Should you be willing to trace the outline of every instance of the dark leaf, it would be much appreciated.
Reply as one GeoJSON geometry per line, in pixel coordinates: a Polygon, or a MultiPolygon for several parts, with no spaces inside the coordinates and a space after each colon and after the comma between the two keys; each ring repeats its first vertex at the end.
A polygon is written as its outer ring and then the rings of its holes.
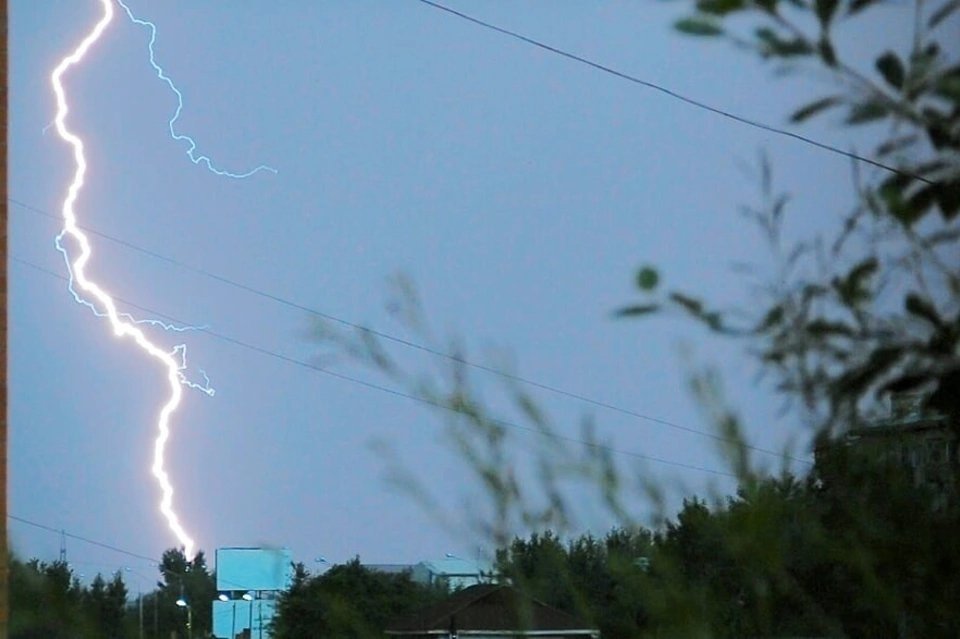
{"type": "Polygon", "coordinates": [[[788,57],[804,55],[808,55],[813,52],[809,44],[801,38],[787,39],[783,38],[773,30],[767,27],[757,28],[755,34],[757,38],[761,43],[761,53],[766,57],[788,57]]]}
{"type": "Polygon", "coordinates": [[[637,286],[642,290],[647,291],[651,291],[656,288],[659,282],[659,275],[657,270],[651,267],[642,267],[639,271],[636,277],[637,286]]]}
{"type": "Polygon", "coordinates": [[[787,354],[780,350],[773,350],[763,354],[763,360],[774,364],[779,364],[783,362],[786,358],[787,354]]]}
{"type": "Polygon", "coordinates": [[[818,44],[818,50],[820,55],[829,68],[837,66],[837,57],[833,45],[827,37],[822,37],[818,44]]]}
{"type": "Polygon", "coordinates": [[[866,362],[849,370],[838,378],[832,390],[834,397],[848,399],[856,399],[879,377],[884,374],[897,363],[903,353],[902,349],[898,347],[885,347],[874,350],[866,362]]]}
{"type": "Polygon", "coordinates": [[[926,320],[935,327],[941,327],[942,321],[934,305],[928,300],[915,293],[910,292],[905,299],[905,308],[907,312],[926,320]]]}
{"type": "Polygon", "coordinates": [[[876,152],[877,156],[884,156],[903,149],[915,143],[918,139],[915,134],[911,134],[891,139],[877,147],[876,152]]]}
{"type": "Polygon", "coordinates": [[[888,51],[878,58],[876,62],[876,67],[887,83],[897,89],[902,89],[905,76],[905,71],[902,63],[898,57],[892,52],[888,51]]]}
{"type": "Polygon", "coordinates": [[[714,18],[707,16],[697,16],[680,19],[674,25],[677,30],[688,35],[703,36],[717,36],[723,34],[723,30],[714,18]]]}
{"type": "Polygon", "coordinates": [[[672,292],[669,296],[672,301],[698,320],[702,322],[712,330],[719,332],[730,331],[724,326],[722,315],[717,311],[708,312],[704,310],[703,303],[696,299],[681,293],[676,292],[672,292]]]}
{"type": "Polygon", "coordinates": [[[643,305],[636,305],[624,307],[617,310],[613,313],[617,317],[634,317],[654,313],[659,310],[659,304],[645,304],[643,305]]]}
{"type": "Polygon", "coordinates": [[[960,178],[949,182],[936,183],[935,188],[935,197],[945,220],[950,221],[954,219],[960,211],[960,178]]]}
{"type": "Polygon", "coordinates": [[[930,377],[926,375],[904,375],[890,382],[882,387],[879,392],[882,393],[888,392],[896,394],[905,393],[915,390],[920,386],[930,381],[930,377]]]}
{"type": "Polygon", "coordinates": [[[928,76],[935,67],[940,53],[939,45],[933,43],[921,50],[913,52],[910,56],[909,75],[909,89],[907,93],[910,99],[914,100],[927,90],[928,82],[928,76]]]}
{"type": "Polygon", "coordinates": [[[764,331],[778,324],[783,320],[784,310],[781,305],[776,305],[768,311],[757,329],[760,331],[764,331]]]}
{"type": "Polygon", "coordinates": [[[718,16],[722,16],[744,9],[746,5],[745,0],[698,0],[697,5],[698,10],[704,13],[718,16]]]}
{"type": "Polygon", "coordinates": [[[703,307],[702,302],[681,293],[674,292],[669,295],[674,302],[683,307],[689,312],[700,317],[703,312],[703,307]]]}
{"type": "MultiPolygon", "coordinates": [[[[883,200],[891,214],[903,224],[911,226],[931,211],[934,203],[939,204],[945,217],[949,220],[951,206],[955,209],[960,203],[960,196],[957,192],[955,185],[952,190],[950,185],[938,182],[923,187],[908,197],[906,193],[909,186],[915,182],[911,177],[904,175],[898,175],[887,179],[881,185],[877,193],[883,200]]],[[[938,167],[931,165],[922,165],[915,167],[916,174],[923,174],[938,167]]]]}
{"type": "Polygon", "coordinates": [[[826,28],[833,18],[839,5],[839,0],[815,0],[815,10],[818,18],[822,26],[826,28]]]}
{"type": "Polygon", "coordinates": [[[945,229],[943,230],[936,231],[922,239],[925,245],[932,247],[944,243],[951,243],[960,240],[960,229],[945,229]]]}
{"type": "Polygon", "coordinates": [[[960,0],[951,0],[947,2],[931,15],[928,22],[928,27],[932,29],[960,7],[960,0]]]}
{"type": "Polygon", "coordinates": [[[719,332],[723,328],[722,317],[719,312],[711,312],[709,313],[703,313],[701,317],[706,324],[712,329],[719,332]]]}
{"type": "Polygon", "coordinates": [[[941,375],[938,380],[938,388],[931,395],[928,400],[928,407],[939,413],[952,417],[955,423],[960,416],[960,370],[954,370],[941,375]]]}
{"type": "Polygon", "coordinates": [[[930,210],[936,200],[938,184],[933,184],[920,189],[916,193],[909,197],[905,203],[906,210],[904,214],[913,219],[920,219],[930,210]]]}
{"type": "Polygon", "coordinates": [[[806,324],[805,329],[808,334],[814,337],[823,337],[833,335],[851,336],[854,332],[852,328],[840,322],[832,322],[828,320],[818,319],[806,324]]]}
{"type": "Polygon", "coordinates": [[[909,206],[904,195],[907,186],[913,182],[911,177],[903,175],[895,175],[884,180],[877,192],[890,214],[906,226],[912,226],[920,217],[923,212],[909,206]]]}
{"type": "Polygon", "coordinates": [[[857,264],[850,272],[848,276],[849,280],[859,283],[874,274],[878,269],[879,264],[876,258],[870,257],[857,264]]]}
{"type": "Polygon", "coordinates": [[[870,292],[867,287],[869,278],[878,270],[879,264],[876,258],[870,257],[855,265],[844,278],[834,278],[833,286],[844,304],[851,307],[856,306],[870,298],[870,292]]]}
{"type": "Polygon", "coordinates": [[[877,100],[868,100],[868,101],[854,105],[851,109],[846,121],[847,123],[852,125],[861,124],[885,117],[889,111],[886,104],[877,100]]]}
{"type": "Polygon", "coordinates": [[[931,143],[935,149],[940,150],[956,146],[955,138],[947,127],[941,122],[935,122],[930,124],[925,128],[931,143]]]}
{"type": "Polygon", "coordinates": [[[791,122],[799,123],[820,112],[842,103],[842,96],[829,96],[815,101],[804,106],[793,113],[790,117],[791,122]]]}
{"type": "Polygon", "coordinates": [[[955,103],[960,103],[960,66],[956,66],[946,71],[937,78],[935,82],[934,92],[940,96],[955,103]]]}
{"type": "Polygon", "coordinates": [[[817,284],[806,284],[802,290],[802,296],[805,301],[809,301],[815,298],[821,297],[827,293],[829,289],[817,284]]]}
{"type": "Polygon", "coordinates": [[[851,0],[849,8],[848,15],[854,14],[868,7],[873,4],[880,2],[882,0],[851,0]]]}

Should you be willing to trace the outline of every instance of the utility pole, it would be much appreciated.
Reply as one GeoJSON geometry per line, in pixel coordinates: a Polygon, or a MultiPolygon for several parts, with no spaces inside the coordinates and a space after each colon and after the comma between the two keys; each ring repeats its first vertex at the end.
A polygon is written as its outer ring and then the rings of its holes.
{"type": "Polygon", "coordinates": [[[7,465],[7,441],[8,432],[7,411],[8,407],[7,360],[7,248],[8,226],[7,177],[7,157],[8,121],[7,117],[8,55],[8,23],[7,0],[0,0],[0,86],[0,170],[0,364],[3,368],[0,378],[0,639],[7,639],[9,618],[9,563],[8,540],[7,465]]]}

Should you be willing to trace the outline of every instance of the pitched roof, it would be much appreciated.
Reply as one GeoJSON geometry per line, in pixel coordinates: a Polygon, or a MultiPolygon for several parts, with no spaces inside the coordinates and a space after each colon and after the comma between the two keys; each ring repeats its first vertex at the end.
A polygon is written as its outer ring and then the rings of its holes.
{"type": "Polygon", "coordinates": [[[392,623],[386,630],[387,634],[417,635],[433,631],[521,631],[580,631],[587,635],[598,633],[574,616],[522,595],[510,586],[494,584],[478,584],[456,592],[447,599],[392,623]]]}

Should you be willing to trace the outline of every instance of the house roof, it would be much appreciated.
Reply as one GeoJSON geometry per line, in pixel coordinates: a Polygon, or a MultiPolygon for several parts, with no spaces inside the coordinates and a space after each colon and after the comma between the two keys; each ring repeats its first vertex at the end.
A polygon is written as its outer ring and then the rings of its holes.
{"type": "Polygon", "coordinates": [[[538,601],[525,597],[510,586],[494,584],[479,584],[458,591],[445,600],[392,623],[385,632],[390,635],[423,635],[439,632],[464,632],[477,631],[500,632],[550,632],[595,634],[599,633],[575,617],[538,601]],[[521,612],[530,614],[525,624],[521,612]],[[529,610],[524,610],[523,604],[529,605],[529,610]]]}

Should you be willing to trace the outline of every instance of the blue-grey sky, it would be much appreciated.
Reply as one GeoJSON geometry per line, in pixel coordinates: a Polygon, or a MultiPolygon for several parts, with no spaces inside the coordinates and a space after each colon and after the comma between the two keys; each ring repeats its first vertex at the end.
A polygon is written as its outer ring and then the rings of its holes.
{"type": "MultiPolygon", "coordinates": [[[[65,79],[72,106],[68,124],[86,139],[90,174],[77,206],[81,224],[187,264],[345,319],[409,337],[384,311],[388,278],[402,272],[416,282],[431,320],[442,335],[459,336],[477,358],[493,349],[508,350],[523,376],[690,428],[710,430],[685,385],[690,368],[712,363],[724,373],[728,397],[744,414],[755,445],[777,448],[792,440],[804,455],[804,432],[793,415],[783,416],[740,347],[705,338],[686,321],[614,321],[610,311],[634,298],[632,275],[645,262],[660,267],[667,285],[703,292],[724,305],[751,300],[744,279],[730,270],[731,262],[766,259],[759,235],[738,213],[738,206],[758,201],[758,179],[744,170],[764,149],[772,158],[777,184],[795,195],[788,229],[795,237],[829,225],[851,205],[849,160],[744,126],[451,17],[416,2],[128,2],[136,14],[158,24],[157,58],[185,95],[179,128],[221,167],[240,172],[264,162],[279,170],[239,180],[218,177],[192,163],[166,130],[176,99],[148,66],[147,31],[118,14],[101,41],[65,79]]],[[[442,419],[420,404],[322,375],[197,332],[157,336],[166,346],[186,342],[190,364],[208,372],[217,395],[190,393],[175,423],[167,458],[178,509],[201,548],[261,544],[290,546],[295,557],[400,562],[473,552],[478,540],[445,530],[385,479],[386,462],[369,445],[382,440],[449,506],[469,517],[471,486],[461,460],[444,441],[442,419]]],[[[10,212],[10,513],[151,557],[176,543],[156,509],[158,490],[149,473],[156,411],[165,398],[161,371],[69,296],[65,283],[18,260],[66,274],[53,242],[58,223],[15,203],[10,212]]],[[[792,109],[830,90],[828,79],[814,74],[787,78],[730,44],[686,39],[669,28],[685,3],[481,3],[450,0],[453,7],[747,117],[781,125],[792,109]]],[[[99,1],[12,1],[10,30],[10,196],[56,216],[72,169],[69,149],[48,126],[55,110],[48,74],[98,20],[99,1]]],[[[305,360],[316,354],[308,315],[95,236],[91,274],[118,297],[288,357],[305,360]]],[[[659,424],[536,392],[560,431],[576,436],[581,416],[593,416],[601,437],[617,448],[690,465],[724,469],[714,441],[659,424]]],[[[896,47],[909,42],[911,8],[894,3],[840,46],[841,54],[863,63],[881,38],[896,47]]],[[[146,563],[71,539],[67,554],[80,570],[151,569],[146,563]]],[[[650,462],[645,472],[692,492],[731,488],[716,475],[650,462]]],[[[13,521],[11,539],[20,555],[56,558],[59,536],[13,521]]],[[[837,146],[868,148],[841,126],[825,122],[804,131],[837,146]]],[[[580,525],[602,532],[610,521],[588,515],[580,525]]],[[[437,362],[409,353],[402,356],[415,367],[432,368],[437,362]]],[[[375,380],[367,371],[340,363],[334,369],[375,380]]],[[[518,432],[520,448],[536,441],[518,432]]]]}

